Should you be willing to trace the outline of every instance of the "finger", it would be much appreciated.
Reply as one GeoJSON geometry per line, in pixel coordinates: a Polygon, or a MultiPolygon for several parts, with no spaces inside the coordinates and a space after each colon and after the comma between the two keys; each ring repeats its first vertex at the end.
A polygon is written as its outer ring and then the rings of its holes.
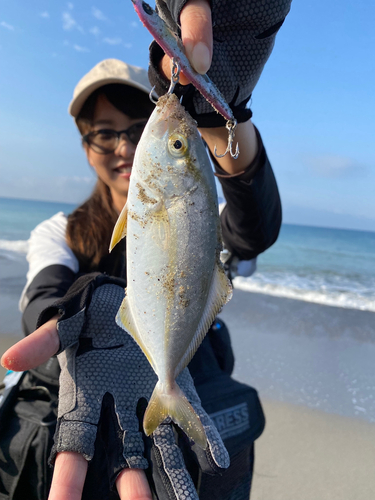
{"type": "Polygon", "coordinates": [[[182,10],[180,15],[181,31],[181,37],[188,58],[194,69],[201,74],[205,74],[210,67],[212,58],[213,44],[211,10],[210,5],[208,0],[189,0],[182,10]]]}
{"type": "Polygon", "coordinates": [[[52,483],[48,500],[81,500],[82,493],[87,471],[88,463],[83,456],[75,452],[63,452],[57,454],[54,469],[52,483]]]}
{"type": "Polygon", "coordinates": [[[140,469],[124,469],[119,475],[116,481],[116,486],[121,500],[152,500],[152,494],[144,471],[140,469]]]}
{"type": "Polygon", "coordinates": [[[56,325],[57,325],[57,317],[54,317],[39,328],[34,332],[14,345],[4,353],[1,359],[1,363],[3,367],[15,371],[23,371],[38,366],[46,361],[58,351],[60,343],[56,325]]]}
{"type": "MultiPolygon", "coordinates": [[[[182,10],[180,18],[181,26],[181,34],[187,57],[194,68],[197,72],[203,74],[207,72],[211,64],[213,47],[211,11],[208,0],[189,0],[182,10]]],[[[171,75],[172,61],[166,54],[161,61],[161,69],[165,77],[170,79],[171,75]]],[[[186,86],[190,82],[181,71],[179,83],[186,86]]]]}
{"type": "MultiPolygon", "coordinates": [[[[187,498],[191,500],[198,500],[198,496],[192,479],[187,470],[181,450],[176,442],[172,426],[167,424],[164,424],[157,427],[153,434],[154,446],[151,451],[152,462],[156,464],[161,464],[163,478],[162,483],[164,489],[173,491],[176,498],[180,500],[187,498]],[[156,450],[158,450],[159,458],[156,450]]],[[[157,469],[155,473],[160,473],[157,469]]]]}

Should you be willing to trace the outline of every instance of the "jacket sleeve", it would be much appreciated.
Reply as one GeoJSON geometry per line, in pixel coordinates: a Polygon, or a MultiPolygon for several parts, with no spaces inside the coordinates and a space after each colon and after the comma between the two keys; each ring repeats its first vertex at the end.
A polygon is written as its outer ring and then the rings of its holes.
{"type": "MultiPolygon", "coordinates": [[[[257,156],[241,176],[231,178],[219,177],[226,203],[221,215],[222,230],[224,244],[231,254],[242,260],[249,260],[254,258],[272,245],[277,239],[281,225],[281,203],[277,183],[259,132],[256,129],[258,141],[258,151],[257,156]]],[[[213,159],[217,174],[226,174],[225,173],[213,159]]]]}
{"type": "Polygon", "coordinates": [[[72,270],[65,266],[57,264],[46,267],[41,270],[29,285],[25,293],[27,300],[27,304],[23,312],[22,320],[22,324],[25,335],[28,335],[36,329],[38,320],[40,313],[55,302],[58,298],[62,298],[76,279],[76,275],[72,270]]]}
{"type": "Polygon", "coordinates": [[[29,265],[29,270],[27,276],[27,282],[20,299],[20,308],[23,313],[22,321],[24,332],[26,336],[35,330],[39,314],[48,306],[64,295],[76,278],[79,268],[79,263],[72,251],[67,245],[65,236],[67,220],[64,214],[60,213],[38,225],[32,232],[29,241],[29,247],[27,258],[29,265]]]}

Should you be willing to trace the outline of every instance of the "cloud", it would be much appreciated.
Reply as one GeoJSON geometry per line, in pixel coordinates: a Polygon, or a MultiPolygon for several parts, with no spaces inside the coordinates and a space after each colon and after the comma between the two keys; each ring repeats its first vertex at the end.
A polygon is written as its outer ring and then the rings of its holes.
{"type": "Polygon", "coordinates": [[[69,2],[67,4],[68,9],[73,10],[74,6],[73,3],[69,2]]]}
{"type": "Polygon", "coordinates": [[[11,25],[3,21],[1,23],[0,21],[0,26],[1,26],[11,31],[13,31],[15,29],[14,26],[11,25]]]}
{"type": "Polygon", "coordinates": [[[69,12],[63,12],[63,29],[69,31],[73,29],[76,29],[82,33],[84,33],[84,32],[83,28],[79,25],[71,15],[69,12]]]}
{"type": "Polygon", "coordinates": [[[133,28],[137,28],[139,27],[139,23],[136,21],[132,21],[130,24],[131,27],[133,28]]]}
{"type": "Polygon", "coordinates": [[[122,43],[122,39],[118,37],[116,38],[105,38],[104,37],[103,42],[111,45],[118,45],[122,43]]]}
{"type": "Polygon", "coordinates": [[[363,176],[366,172],[366,167],[353,159],[347,157],[336,155],[323,155],[321,156],[306,158],[305,162],[312,172],[320,176],[328,178],[338,178],[363,176]]]}
{"type": "Polygon", "coordinates": [[[95,7],[92,7],[92,15],[97,19],[101,21],[106,21],[108,20],[106,16],[100,10],[95,7]]]}
{"type": "Polygon", "coordinates": [[[131,49],[133,45],[132,43],[124,43],[124,47],[128,49],[131,49]]]}
{"type": "Polygon", "coordinates": [[[81,52],[90,52],[90,50],[88,48],[80,46],[76,44],[73,46],[76,51],[81,52]]]}
{"type": "Polygon", "coordinates": [[[101,30],[96,26],[93,27],[88,31],[92,34],[96,36],[98,36],[101,32],[101,30]]]}
{"type": "Polygon", "coordinates": [[[45,18],[45,19],[50,18],[50,16],[48,12],[46,11],[40,13],[40,17],[45,18]]]}

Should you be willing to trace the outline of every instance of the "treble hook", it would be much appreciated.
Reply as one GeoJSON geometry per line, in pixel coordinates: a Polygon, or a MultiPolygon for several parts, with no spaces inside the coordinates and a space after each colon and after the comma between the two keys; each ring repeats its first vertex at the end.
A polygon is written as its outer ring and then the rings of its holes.
{"type": "Polygon", "coordinates": [[[172,61],[171,77],[171,81],[169,89],[167,93],[168,95],[172,94],[177,83],[179,82],[179,78],[181,69],[179,64],[176,58],[173,58],[172,61]]]}
{"type": "Polygon", "coordinates": [[[226,149],[224,153],[220,155],[218,154],[217,153],[216,144],[214,149],[214,153],[217,158],[221,158],[223,157],[229,152],[232,158],[237,159],[239,155],[239,146],[237,142],[235,154],[232,149],[235,133],[235,131],[237,126],[237,122],[234,118],[233,120],[228,120],[226,124],[226,127],[228,131],[228,144],[226,149]]]}

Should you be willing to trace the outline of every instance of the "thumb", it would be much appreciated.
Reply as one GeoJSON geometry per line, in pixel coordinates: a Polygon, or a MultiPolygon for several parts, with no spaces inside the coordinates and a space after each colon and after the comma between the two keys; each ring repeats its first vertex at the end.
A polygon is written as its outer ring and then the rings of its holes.
{"type": "Polygon", "coordinates": [[[188,59],[196,71],[201,74],[205,74],[210,67],[212,58],[213,44],[211,10],[210,5],[208,0],[189,0],[182,10],[180,15],[181,31],[181,37],[188,59]]]}
{"type": "Polygon", "coordinates": [[[6,351],[1,358],[1,363],[3,367],[14,371],[23,371],[38,366],[46,361],[59,350],[60,343],[57,328],[57,316],[47,322],[31,334],[17,343],[6,351]]]}

